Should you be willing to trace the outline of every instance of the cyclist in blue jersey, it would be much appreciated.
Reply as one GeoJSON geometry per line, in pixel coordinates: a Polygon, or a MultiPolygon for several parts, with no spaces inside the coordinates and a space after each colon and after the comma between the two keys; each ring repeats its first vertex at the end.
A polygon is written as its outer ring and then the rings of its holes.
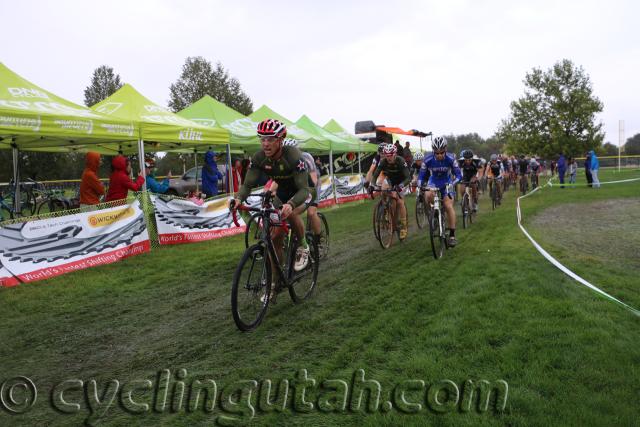
{"type": "MultiPolygon", "coordinates": [[[[432,147],[433,152],[424,159],[418,178],[417,186],[421,186],[428,178],[427,187],[433,188],[437,188],[440,193],[446,210],[449,233],[449,246],[454,247],[457,243],[455,236],[456,216],[453,204],[454,191],[453,189],[456,183],[460,181],[462,177],[458,163],[454,154],[446,152],[447,144],[447,140],[442,136],[433,138],[432,147]],[[450,186],[449,190],[446,186],[450,186]]],[[[433,199],[434,195],[432,191],[425,192],[425,203],[431,203],[433,199]]]]}

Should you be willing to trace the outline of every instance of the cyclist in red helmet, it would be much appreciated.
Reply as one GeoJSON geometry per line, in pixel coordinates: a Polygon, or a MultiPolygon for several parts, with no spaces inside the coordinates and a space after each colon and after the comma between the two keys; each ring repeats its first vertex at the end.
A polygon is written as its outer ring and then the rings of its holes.
{"type": "MultiPolygon", "coordinates": [[[[252,188],[256,186],[261,172],[266,174],[278,184],[276,195],[276,207],[281,207],[283,219],[287,219],[298,238],[302,243],[297,252],[294,268],[297,272],[303,270],[309,264],[309,248],[305,238],[305,227],[299,213],[294,212],[294,209],[310,201],[311,195],[308,183],[308,171],[299,148],[282,145],[287,133],[285,124],[273,119],[268,119],[261,122],[256,129],[261,142],[262,149],[252,156],[250,166],[243,183],[231,205],[232,209],[249,196],[252,188]]],[[[278,227],[273,238],[278,255],[282,257],[283,240],[284,236],[278,227]]]]}

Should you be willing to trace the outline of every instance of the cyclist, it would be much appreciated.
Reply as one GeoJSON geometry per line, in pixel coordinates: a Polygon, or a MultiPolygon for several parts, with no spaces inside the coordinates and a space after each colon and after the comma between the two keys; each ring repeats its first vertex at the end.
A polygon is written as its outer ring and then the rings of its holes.
{"type": "Polygon", "coordinates": [[[529,162],[524,154],[522,154],[518,163],[518,174],[520,178],[520,180],[527,180],[527,176],[529,173],[529,162]]]}
{"type": "Polygon", "coordinates": [[[505,173],[502,163],[498,158],[499,157],[495,154],[490,155],[490,160],[486,167],[485,173],[490,183],[495,180],[495,185],[497,190],[498,200],[498,204],[500,204],[502,195],[501,185],[500,184],[503,178],[503,174],[505,173]]]}
{"type": "Polygon", "coordinates": [[[413,186],[415,186],[417,181],[418,176],[424,159],[424,155],[423,152],[419,151],[415,154],[414,159],[414,161],[410,168],[411,184],[413,186]]]}
{"type": "MultiPolygon", "coordinates": [[[[374,172],[380,162],[384,147],[388,144],[382,143],[378,145],[377,154],[375,155],[371,165],[367,173],[364,184],[364,189],[368,189],[374,172]]],[[[384,181],[385,177],[384,173],[380,179],[380,186],[384,181]]],[[[378,184],[375,181],[374,184],[378,184]]]]}
{"type": "Polygon", "coordinates": [[[533,190],[538,184],[538,179],[541,169],[540,163],[537,161],[535,157],[532,157],[530,162],[529,164],[531,175],[531,186],[533,190]]]}
{"type": "Polygon", "coordinates": [[[383,156],[373,174],[373,182],[377,182],[379,176],[383,171],[387,177],[388,183],[393,189],[395,193],[391,193],[391,197],[397,202],[401,225],[400,234],[400,240],[407,238],[408,230],[406,207],[401,194],[405,186],[410,180],[410,172],[405,160],[401,156],[397,155],[397,148],[392,144],[386,144],[383,150],[383,156]]]}
{"type": "MultiPolygon", "coordinates": [[[[316,242],[320,243],[321,224],[320,219],[317,213],[317,209],[319,201],[319,176],[313,156],[307,152],[301,151],[302,157],[309,175],[308,183],[311,195],[312,196],[308,203],[299,206],[294,209],[294,212],[299,215],[303,213],[306,207],[310,223],[310,226],[316,240],[316,242]]],[[[288,138],[283,141],[283,146],[288,147],[286,146],[298,148],[298,141],[294,139],[288,138]]],[[[277,192],[278,184],[277,182],[273,182],[268,190],[272,191],[274,194],[277,192]]]]}
{"type": "Polygon", "coordinates": [[[481,161],[476,155],[475,157],[471,150],[463,150],[461,157],[458,161],[462,172],[462,178],[461,182],[462,186],[462,193],[466,192],[466,187],[470,185],[472,192],[472,208],[473,212],[477,212],[478,192],[478,179],[482,177],[482,170],[481,161]]]}
{"type": "MultiPolygon", "coordinates": [[[[230,203],[230,207],[233,211],[238,204],[245,201],[250,194],[252,188],[256,187],[261,171],[278,184],[274,206],[281,208],[281,217],[289,222],[300,243],[293,269],[300,272],[309,264],[309,248],[305,238],[304,225],[299,214],[295,212],[296,208],[306,203],[310,198],[307,167],[300,151],[296,147],[282,145],[287,133],[286,125],[278,120],[266,119],[258,124],[257,133],[261,143],[262,149],[253,155],[245,180],[234,199],[230,203]]],[[[282,258],[284,234],[279,226],[274,232],[273,239],[278,258],[282,258]]]]}
{"type": "MultiPolygon", "coordinates": [[[[432,144],[432,153],[425,158],[418,179],[418,186],[422,186],[425,179],[428,179],[427,187],[437,188],[441,195],[447,214],[447,219],[449,230],[449,246],[454,247],[457,243],[455,236],[456,217],[453,203],[454,191],[447,191],[447,186],[455,187],[455,184],[460,181],[462,177],[461,172],[454,154],[446,153],[447,145],[446,137],[440,136],[433,139],[432,144]],[[455,177],[452,182],[452,176],[455,177]]],[[[432,191],[425,191],[425,201],[429,207],[434,196],[432,191]]]]}

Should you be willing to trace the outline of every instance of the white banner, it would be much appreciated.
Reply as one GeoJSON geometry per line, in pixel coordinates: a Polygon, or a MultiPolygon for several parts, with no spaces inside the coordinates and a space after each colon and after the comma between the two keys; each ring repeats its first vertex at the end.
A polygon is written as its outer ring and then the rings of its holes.
{"type": "Polygon", "coordinates": [[[319,201],[319,207],[323,207],[335,204],[333,187],[331,177],[330,175],[325,175],[320,178],[320,185],[318,197],[319,201]]]}
{"type": "Polygon", "coordinates": [[[173,198],[157,195],[151,195],[151,199],[155,209],[155,217],[160,244],[177,244],[210,240],[244,232],[245,224],[239,216],[240,228],[234,225],[232,216],[228,209],[229,197],[212,200],[200,205],[188,200],[173,198]]]}
{"type": "Polygon", "coordinates": [[[363,181],[362,177],[359,175],[348,175],[350,176],[335,177],[335,187],[338,203],[344,203],[352,201],[359,200],[366,198],[366,194],[364,190],[363,181]]]}
{"type": "Polygon", "coordinates": [[[99,265],[112,263],[124,258],[150,251],[150,241],[143,212],[137,200],[130,204],[94,211],[7,225],[0,229],[0,264],[20,282],[29,282],[57,276],[66,273],[99,265]]]}

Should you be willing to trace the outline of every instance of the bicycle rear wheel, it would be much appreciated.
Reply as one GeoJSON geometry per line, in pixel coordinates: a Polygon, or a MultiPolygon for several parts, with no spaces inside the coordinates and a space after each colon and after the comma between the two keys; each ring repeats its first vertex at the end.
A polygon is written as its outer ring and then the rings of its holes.
{"type": "Polygon", "coordinates": [[[389,248],[392,242],[394,230],[393,217],[389,207],[381,204],[378,210],[377,225],[378,223],[378,240],[382,248],[385,249],[389,248]]]}
{"type": "Polygon", "coordinates": [[[424,199],[421,194],[416,201],[416,221],[419,229],[423,229],[427,223],[428,219],[427,210],[425,204],[424,199]]]}
{"type": "Polygon", "coordinates": [[[256,328],[264,318],[268,307],[272,285],[271,280],[271,266],[267,252],[263,244],[255,244],[247,249],[237,267],[233,277],[231,300],[233,318],[238,328],[242,331],[248,331],[256,328]]]}
{"type": "Polygon", "coordinates": [[[319,258],[320,259],[326,258],[328,255],[330,246],[329,233],[329,228],[327,220],[324,214],[318,212],[317,214],[320,220],[321,226],[320,240],[317,242],[319,258]]]}
{"type": "Polygon", "coordinates": [[[442,237],[444,233],[442,227],[445,225],[441,223],[441,215],[439,210],[435,209],[430,211],[429,223],[430,241],[433,254],[435,259],[441,258],[444,252],[445,243],[442,237]]]}
{"type": "MultiPolygon", "coordinates": [[[[309,263],[306,268],[300,271],[296,272],[293,267],[294,261],[290,262],[289,271],[289,292],[292,299],[296,304],[301,302],[310,297],[316,287],[319,268],[319,258],[318,247],[313,238],[312,233],[307,233],[306,237],[309,248],[309,263]]],[[[292,251],[292,255],[295,259],[295,255],[298,245],[297,240],[291,245],[292,251]]]]}

